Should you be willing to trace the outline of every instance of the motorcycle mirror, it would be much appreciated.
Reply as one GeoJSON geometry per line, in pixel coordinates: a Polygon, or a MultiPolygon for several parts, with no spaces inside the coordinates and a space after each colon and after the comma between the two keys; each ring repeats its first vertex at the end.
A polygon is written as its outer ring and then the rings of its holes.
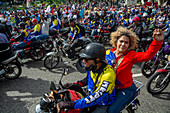
{"type": "Polygon", "coordinates": [[[86,73],[85,67],[83,61],[82,63],[83,59],[79,59],[76,64],[76,66],[77,70],[81,73],[86,73]]]}
{"type": "Polygon", "coordinates": [[[56,90],[56,88],[54,82],[55,81],[51,81],[50,90],[53,91],[51,90],[56,90]]]}
{"type": "Polygon", "coordinates": [[[62,75],[65,75],[65,67],[62,72],[62,75]]]}
{"type": "Polygon", "coordinates": [[[62,75],[66,75],[65,76],[69,74],[69,69],[67,68],[66,70],[64,67],[62,74],[62,75]]]}

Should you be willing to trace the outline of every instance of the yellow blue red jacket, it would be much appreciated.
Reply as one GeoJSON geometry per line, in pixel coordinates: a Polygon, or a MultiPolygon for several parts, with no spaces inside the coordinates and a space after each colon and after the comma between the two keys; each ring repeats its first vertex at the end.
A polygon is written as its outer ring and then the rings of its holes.
{"type": "Polygon", "coordinates": [[[98,70],[94,72],[92,71],[87,71],[87,77],[83,80],[86,81],[83,85],[83,82],[78,81],[77,84],[82,86],[87,85],[88,85],[88,88],[87,88],[90,94],[87,96],[81,99],[74,101],[74,109],[77,109],[81,108],[90,107],[96,105],[108,105],[112,103],[114,101],[115,97],[115,84],[116,76],[113,67],[107,64],[103,64],[98,70]],[[98,73],[99,75],[98,79],[97,79],[98,73]],[[96,78],[98,81],[96,82],[96,78]],[[95,86],[95,81],[96,83],[96,85],[95,86]]]}
{"type": "Polygon", "coordinates": [[[22,41],[27,44],[27,45],[31,43],[31,36],[29,34],[27,29],[23,29],[25,30],[22,30],[20,35],[14,39],[16,40],[14,41],[22,41]]]}
{"type": "Polygon", "coordinates": [[[34,27],[34,31],[30,34],[34,36],[41,35],[41,29],[40,24],[36,24],[34,27]]]}

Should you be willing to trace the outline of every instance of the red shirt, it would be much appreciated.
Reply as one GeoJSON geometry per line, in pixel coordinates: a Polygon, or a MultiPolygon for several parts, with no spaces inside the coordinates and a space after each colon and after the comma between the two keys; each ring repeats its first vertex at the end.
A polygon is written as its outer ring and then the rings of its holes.
{"type": "MultiPolygon", "coordinates": [[[[122,62],[121,62],[117,68],[116,75],[117,80],[116,81],[116,89],[122,89],[127,88],[131,86],[133,82],[132,73],[131,71],[132,67],[135,63],[144,62],[145,62],[153,58],[153,57],[160,49],[162,45],[163,41],[159,41],[153,40],[148,49],[146,52],[137,52],[133,50],[125,52],[124,55],[122,62]]],[[[116,65],[116,64],[120,58],[122,56],[120,56],[116,58],[116,60],[115,67],[116,65]]],[[[114,50],[116,49],[111,49],[112,52],[116,51],[114,50]]]]}

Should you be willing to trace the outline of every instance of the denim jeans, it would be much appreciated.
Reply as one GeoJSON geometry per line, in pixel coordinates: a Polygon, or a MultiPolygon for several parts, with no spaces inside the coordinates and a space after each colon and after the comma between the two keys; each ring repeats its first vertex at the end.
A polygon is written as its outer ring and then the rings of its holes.
{"type": "Polygon", "coordinates": [[[24,48],[28,45],[27,44],[21,41],[18,45],[17,43],[14,48],[16,49],[14,50],[19,50],[24,48]]]}
{"type": "Polygon", "coordinates": [[[31,41],[41,40],[49,38],[48,37],[48,35],[40,34],[42,35],[35,36],[34,35],[31,39],[31,41]]]}
{"type": "Polygon", "coordinates": [[[132,101],[136,95],[136,87],[134,83],[133,82],[132,86],[129,87],[124,89],[116,89],[116,97],[112,104],[110,105],[109,105],[108,109],[108,113],[120,113],[120,112],[125,106],[126,105],[132,101]]]}

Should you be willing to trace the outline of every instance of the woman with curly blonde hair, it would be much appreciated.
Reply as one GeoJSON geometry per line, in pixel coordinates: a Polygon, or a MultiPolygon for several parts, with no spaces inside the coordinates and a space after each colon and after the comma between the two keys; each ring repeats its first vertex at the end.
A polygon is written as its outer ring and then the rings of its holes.
{"type": "Polygon", "coordinates": [[[114,48],[106,51],[106,59],[110,65],[111,65],[114,67],[116,74],[116,98],[112,104],[108,106],[108,113],[120,113],[124,106],[133,100],[136,95],[136,87],[134,83],[133,82],[132,74],[131,69],[132,71],[132,66],[136,63],[143,62],[147,61],[153,58],[153,57],[159,50],[160,49],[163,42],[163,33],[161,29],[155,29],[153,33],[153,37],[154,39],[153,41],[146,52],[138,52],[134,51],[135,48],[139,39],[137,35],[131,31],[125,28],[121,27],[119,27],[116,32],[111,33],[111,40],[110,42],[114,48]]]}

